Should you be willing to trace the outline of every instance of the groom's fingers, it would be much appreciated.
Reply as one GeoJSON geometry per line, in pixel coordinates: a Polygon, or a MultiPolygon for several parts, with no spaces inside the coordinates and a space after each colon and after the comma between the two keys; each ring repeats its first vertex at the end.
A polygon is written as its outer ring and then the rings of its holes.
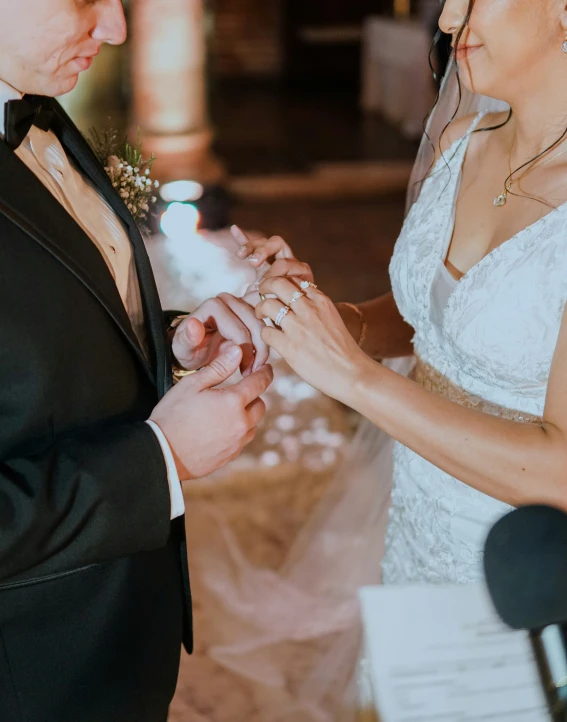
{"type": "Polygon", "coordinates": [[[265,365],[258,371],[240,381],[231,387],[230,391],[239,395],[242,402],[247,407],[255,401],[266,391],[273,381],[273,368],[269,365],[265,365]]]}
{"type": "Polygon", "coordinates": [[[185,329],[185,334],[189,344],[189,348],[195,350],[203,343],[206,335],[206,329],[203,323],[197,319],[189,317],[186,322],[185,329]]]}
{"type": "Polygon", "coordinates": [[[206,329],[201,320],[189,316],[180,326],[174,336],[172,343],[172,350],[176,359],[183,364],[191,364],[193,357],[199,350],[205,339],[206,333],[206,329]]]}
{"type": "Polygon", "coordinates": [[[229,294],[221,293],[219,298],[247,328],[250,334],[253,348],[253,358],[246,358],[246,366],[243,359],[243,374],[248,374],[259,369],[267,363],[269,356],[269,348],[262,339],[261,334],[263,326],[262,322],[257,319],[254,310],[248,303],[229,294]]]}
{"type": "Polygon", "coordinates": [[[233,311],[224,300],[219,297],[204,302],[192,315],[206,325],[217,330],[224,339],[241,347],[243,351],[243,357],[241,365],[242,372],[252,367],[254,360],[254,345],[249,327],[233,311]]]}
{"type": "Polygon", "coordinates": [[[249,426],[250,430],[256,428],[260,423],[264,417],[266,413],[266,404],[262,399],[258,398],[249,405],[246,409],[249,426]]]}

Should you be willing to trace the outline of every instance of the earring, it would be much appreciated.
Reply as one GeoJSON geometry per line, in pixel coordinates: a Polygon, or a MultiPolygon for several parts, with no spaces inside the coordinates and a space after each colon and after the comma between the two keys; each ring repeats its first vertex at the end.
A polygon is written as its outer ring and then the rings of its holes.
{"type": "Polygon", "coordinates": [[[562,46],[562,50],[566,55],[567,53],[567,37],[563,42],[561,48],[562,46]]]}

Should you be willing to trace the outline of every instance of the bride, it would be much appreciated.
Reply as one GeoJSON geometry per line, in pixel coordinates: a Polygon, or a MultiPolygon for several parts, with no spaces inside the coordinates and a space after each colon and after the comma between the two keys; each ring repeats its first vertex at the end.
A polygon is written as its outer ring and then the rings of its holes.
{"type": "MultiPolygon", "coordinates": [[[[567,1],[539,0],[538,4],[513,0],[445,0],[439,27],[453,37],[454,55],[424,139],[409,192],[410,206],[390,267],[393,293],[358,306],[335,304],[315,285],[274,269],[257,286],[264,299],[257,305],[257,317],[271,319],[276,326],[264,329],[264,338],[306,382],[355,410],[394,440],[392,489],[382,570],[384,583],[466,583],[481,578],[483,545],[489,526],[513,506],[539,502],[567,508],[567,323],[564,312],[567,299],[567,1]],[[408,377],[375,360],[406,356],[416,358],[408,377]]],[[[326,592],[337,601],[341,586],[336,567],[341,557],[341,545],[330,546],[324,518],[317,521],[325,542],[313,535],[311,542],[327,553],[328,566],[315,565],[312,549],[303,545],[310,567],[295,554],[294,565],[303,565],[304,578],[320,578],[318,603],[325,604],[326,592]]],[[[297,611],[285,610],[293,596],[287,589],[281,624],[293,638],[301,638],[302,614],[314,613],[304,626],[306,640],[310,621],[321,638],[333,628],[323,626],[321,607],[311,607],[297,591],[297,611]]],[[[275,255],[294,263],[290,249],[279,238],[254,242],[235,232],[242,256],[259,266],[275,255]]],[[[357,547],[361,566],[379,566],[379,555],[364,545],[344,547],[350,566],[342,568],[345,588],[354,599],[353,579],[366,584],[354,571],[357,547]]],[[[246,672],[246,648],[252,656],[261,648],[249,641],[218,652],[218,659],[246,672]]],[[[297,697],[312,703],[327,673],[320,668],[313,673],[311,693],[297,687],[297,697]]],[[[335,497],[335,506],[325,508],[328,519],[343,511],[335,531],[345,523],[349,503],[335,497]]],[[[341,664],[337,646],[325,656],[329,681],[341,664]]],[[[377,500],[389,492],[384,479],[374,474],[372,488],[377,500]]],[[[357,496],[359,466],[352,468],[346,495],[357,496]]],[[[335,602],[335,631],[347,631],[335,602]]],[[[335,719],[321,715],[313,708],[312,719],[335,719]]],[[[272,606],[271,627],[280,623],[272,606]]],[[[294,578],[288,567],[281,584],[294,578]]],[[[269,639],[269,630],[264,628],[258,639],[269,639]]],[[[271,630],[280,643],[286,634],[271,630]]]]}

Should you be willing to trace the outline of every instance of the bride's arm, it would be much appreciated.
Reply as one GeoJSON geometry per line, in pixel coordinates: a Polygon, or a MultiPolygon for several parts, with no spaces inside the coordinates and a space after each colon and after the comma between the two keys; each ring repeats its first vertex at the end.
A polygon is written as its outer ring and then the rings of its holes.
{"type": "MultiPolygon", "coordinates": [[[[531,503],[546,503],[567,509],[567,313],[564,317],[549,380],[547,399],[542,425],[536,425],[509,421],[463,407],[424,389],[412,381],[374,362],[358,349],[329,299],[317,290],[309,289],[308,297],[295,305],[296,312],[283,319],[281,331],[265,328],[263,338],[285,358],[299,375],[322,391],[357,410],[394,438],[452,476],[484,493],[515,506],[531,503]]],[[[286,301],[291,290],[284,279],[272,279],[262,287],[264,293],[276,293],[281,300],[267,300],[257,308],[258,315],[272,318],[286,301]]]]}
{"type": "Polygon", "coordinates": [[[364,340],[361,347],[366,354],[374,359],[386,359],[413,355],[414,351],[412,341],[414,329],[404,321],[395,302],[393,294],[390,292],[375,299],[357,305],[358,313],[349,304],[337,303],[336,307],[351,336],[358,342],[364,327],[364,340]]]}

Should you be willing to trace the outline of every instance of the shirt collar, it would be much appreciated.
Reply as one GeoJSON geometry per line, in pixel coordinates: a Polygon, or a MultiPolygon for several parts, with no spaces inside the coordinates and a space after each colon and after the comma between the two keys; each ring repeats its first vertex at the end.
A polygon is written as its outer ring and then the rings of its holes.
{"type": "Polygon", "coordinates": [[[0,81],[0,135],[4,136],[5,128],[5,120],[4,107],[9,101],[16,100],[20,100],[23,98],[23,94],[18,91],[8,84],[1,80],[0,81]]]}

